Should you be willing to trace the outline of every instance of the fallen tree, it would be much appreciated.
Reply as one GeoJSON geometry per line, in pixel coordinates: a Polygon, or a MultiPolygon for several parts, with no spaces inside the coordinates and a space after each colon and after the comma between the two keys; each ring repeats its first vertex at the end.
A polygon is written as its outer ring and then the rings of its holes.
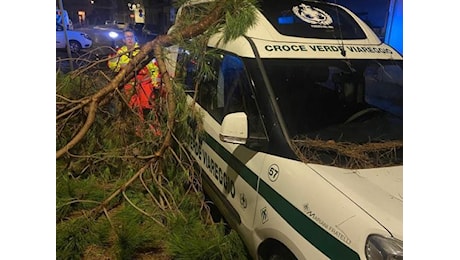
{"type": "MultiPolygon", "coordinates": [[[[199,175],[194,172],[193,161],[188,158],[183,145],[191,130],[185,126],[185,120],[194,113],[185,105],[184,94],[180,87],[180,79],[172,79],[166,69],[166,46],[185,44],[191,38],[203,43],[216,30],[224,31],[223,41],[228,41],[244,33],[251,23],[239,24],[237,13],[247,18],[251,16],[253,1],[217,1],[200,11],[186,15],[177,23],[174,31],[167,35],[162,35],[140,47],[140,51],[116,76],[107,71],[98,69],[108,59],[100,59],[69,73],[57,72],[56,130],[57,146],[56,156],[57,198],[56,202],[57,242],[57,259],[90,259],[99,254],[111,258],[130,259],[155,254],[155,259],[179,257],[194,258],[239,258],[245,254],[242,244],[237,235],[214,223],[209,210],[212,205],[205,201],[201,189],[199,175]],[[120,90],[136,73],[153,58],[157,58],[166,94],[164,100],[158,100],[159,115],[151,115],[143,124],[127,104],[126,98],[120,90]],[[148,121],[155,116],[160,117],[161,137],[149,132],[148,121]],[[142,139],[135,135],[135,125],[144,125],[142,139]],[[235,28],[227,28],[228,23],[235,28]]],[[[205,59],[206,49],[195,49],[196,53],[205,59]]]]}

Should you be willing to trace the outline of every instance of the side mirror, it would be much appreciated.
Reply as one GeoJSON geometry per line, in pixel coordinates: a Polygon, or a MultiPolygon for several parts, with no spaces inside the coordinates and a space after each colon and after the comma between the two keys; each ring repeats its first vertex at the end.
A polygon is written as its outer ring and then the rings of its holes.
{"type": "Polygon", "coordinates": [[[221,141],[230,143],[239,144],[246,144],[248,137],[248,126],[247,115],[243,112],[238,112],[232,113],[226,115],[223,120],[222,125],[219,136],[221,141]]]}

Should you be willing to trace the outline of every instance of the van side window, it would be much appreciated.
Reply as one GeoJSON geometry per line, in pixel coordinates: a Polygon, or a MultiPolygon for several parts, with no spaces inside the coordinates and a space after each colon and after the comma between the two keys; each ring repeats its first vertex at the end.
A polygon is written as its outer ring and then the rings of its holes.
{"type": "Polygon", "coordinates": [[[223,102],[224,108],[224,114],[236,112],[244,112],[244,107],[243,107],[245,95],[244,97],[243,92],[249,87],[247,86],[248,82],[244,74],[244,69],[242,61],[238,58],[230,55],[226,55],[223,60],[220,69],[218,85],[218,89],[222,89],[224,90],[218,93],[221,95],[221,102],[223,102]]]}
{"type": "Polygon", "coordinates": [[[223,91],[218,91],[222,96],[217,99],[223,101],[224,108],[223,112],[224,116],[230,113],[237,112],[245,112],[248,118],[249,136],[257,139],[266,137],[266,133],[260,115],[255,97],[255,94],[253,86],[247,74],[243,61],[239,57],[228,54],[224,56],[221,64],[218,83],[218,89],[223,89],[223,91]]]}
{"type": "Polygon", "coordinates": [[[189,61],[185,67],[185,87],[188,94],[193,96],[195,93],[195,84],[199,79],[199,89],[197,95],[197,101],[217,122],[222,123],[223,119],[227,114],[235,112],[245,112],[248,118],[249,124],[249,133],[250,137],[262,138],[266,136],[265,132],[256,101],[251,81],[249,79],[244,63],[242,59],[232,54],[224,54],[210,62],[216,77],[206,77],[196,78],[197,71],[193,60],[189,61]]]}

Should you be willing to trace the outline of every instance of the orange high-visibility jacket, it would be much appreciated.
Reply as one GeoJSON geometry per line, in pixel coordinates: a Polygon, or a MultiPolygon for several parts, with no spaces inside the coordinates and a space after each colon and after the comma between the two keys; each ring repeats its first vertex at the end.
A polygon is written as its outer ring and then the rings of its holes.
{"type": "MultiPolygon", "coordinates": [[[[154,95],[153,90],[154,88],[159,89],[161,86],[161,77],[156,59],[152,59],[144,68],[139,71],[134,79],[125,85],[125,91],[129,98],[130,96],[129,104],[131,107],[135,107],[149,109],[153,108],[153,102],[154,95]],[[133,88],[134,84],[136,88],[133,88]]],[[[108,61],[108,67],[117,73],[121,69],[122,65],[125,65],[129,63],[130,59],[139,53],[139,45],[136,43],[133,51],[128,51],[127,46],[123,46],[117,50],[116,54],[112,55],[114,57],[108,61]]]]}

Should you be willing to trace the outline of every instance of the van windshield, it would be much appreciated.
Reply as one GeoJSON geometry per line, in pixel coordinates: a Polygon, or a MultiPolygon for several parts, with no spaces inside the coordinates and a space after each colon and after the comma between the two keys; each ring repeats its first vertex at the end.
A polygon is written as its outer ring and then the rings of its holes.
{"type": "Polygon", "coordinates": [[[282,118],[294,143],[300,140],[310,140],[303,147],[314,147],[313,142],[324,142],[324,144],[342,144],[333,149],[337,150],[345,144],[355,145],[361,145],[377,144],[380,148],[384,143],[388,144],[389,148],[384,150],[400,151],[400,154],[390,160],[392,165],[402,163],[403,113],[403,62],[391,60],[319,60],[307,61],[303,59],[265,59],[264,65],[279,106],[282,118]]]}

